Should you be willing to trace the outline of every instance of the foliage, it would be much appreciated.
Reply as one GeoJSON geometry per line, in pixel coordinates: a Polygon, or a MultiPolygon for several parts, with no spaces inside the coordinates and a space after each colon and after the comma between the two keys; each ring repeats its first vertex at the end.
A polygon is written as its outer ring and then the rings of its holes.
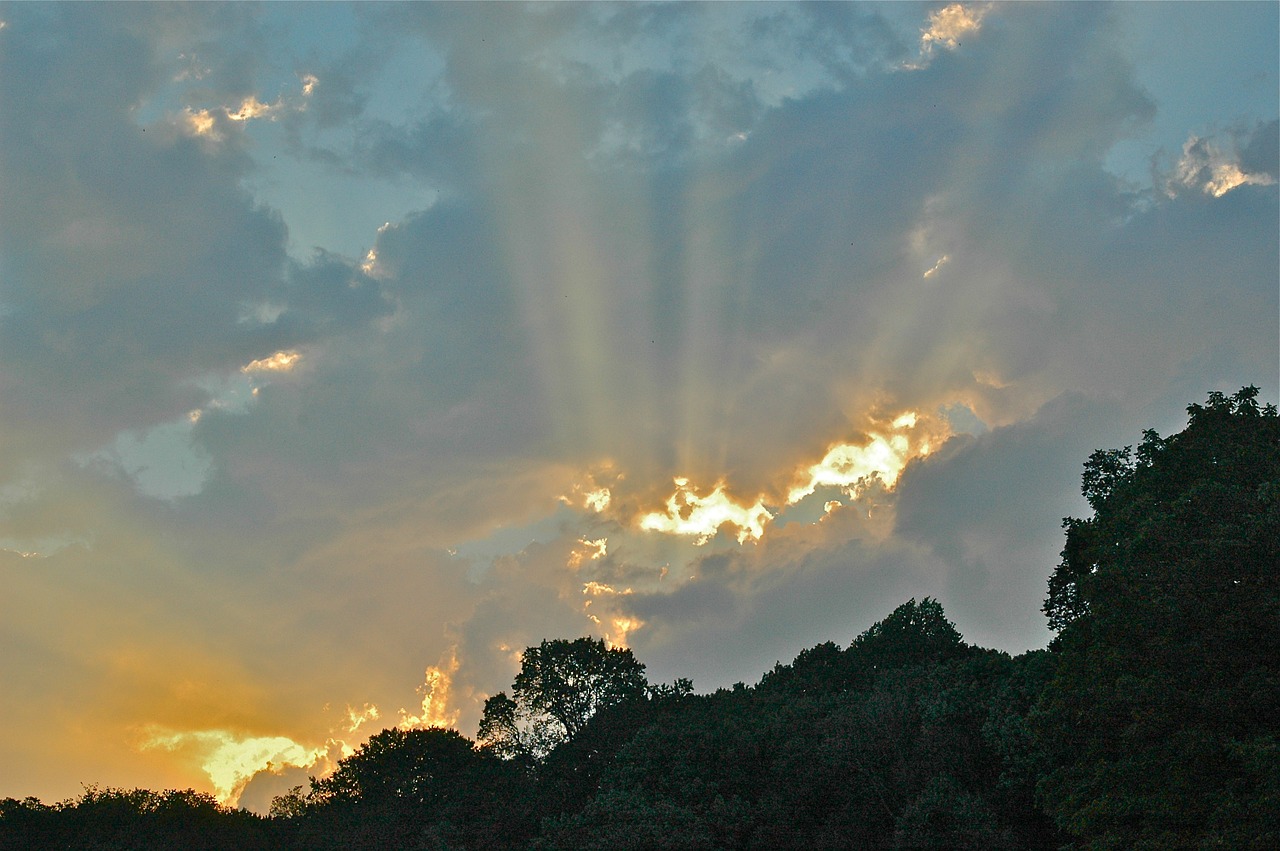
{"type": "Polygon", "coordinates": [[[905,665],[958,658],[964,654],[965,646],[961,635],[947,618],[940,603],[929,597],[918,603],[913,599],[899,606],[888,617],[874,625],[855,639],[850,648],[850,653],[865,660],[872,669],[886,669],[905,665]]]}
{"type": "Polygon", "coordinates": [[[318,805],[375,801],[404,803],[418,810],[431,810],[446,805],[456,780],[463,775],[478,757],[470,742],[456,731],[437,728],[404,730],[392,728],[374,735],[353,755],[341,761],[336,771],[325,779],[313,782],[312,803],[318,805]]]}
{"type": "MultiPolygon", "coordinates": [[[[991,840],[991,847],[1055,848],[1060,838],[1046,818],[1036,813],[1026,783],[1000,784],[1005,769],[997,739],[1029,711],[1030,698],[1005,686],[1025,664],[999,653],[965,650],[957,635],[909,658],[897,641],[865,639],[846,652],[827,644],[802,652],[792,665],[775,667],[758,686],[687,698],[676,711],[643,728],[603,768],[596,797],[543,823],[542,848],[662,847],[812,848],[817,847],[892,848],[930,839],[945,848],[991,840]],[[818,671],[840,685],[824,688],[818,671]],[[955,802],[942,800],[954,789],[955,802]]],[[[919,608],[913,600],[889,624],[946,623],[940,607],[929,606],[930,619],[905,617],[919,608]]],[[[863,636],[901,635],[881,623],[863,636]]]]}
{"type": "Polygon", "coordinates": [[[922,792],[898,817],[894,834],[894,847],[908,849],[971,849],[975,851],[992,851],[1015,848],[1009,829],[1000,828],[995,814],[980,797],[962,788],[948,774],[938,774],[931,779],[922,792]]]}
{"type": "Polygon", "coordinates": [[[212,796],[192,790],[169,790],[162,792],[140,789],[129,790],[88,786],[80,797],[47,806],[34,798],[0,800],[0,849],[94,849],[107,850],[180,848],[199,849],[252,849],[277,847],[272,824],[250,813],[221,806],[212,796]]]}
{"type": "Polygon", "coordinates": [[[1038,725],[1054,764],[1040,781],[1041,798],[1061,826],[1092,847],[1182,847],[1218,844],[1229,835],[1234,846],[1275,847],[1280,841],[1276,826],[1274,768],[1263,768],[1280,726],[1280,422],[1273,407],[1259,408],[1254,387],[1230,396],[1211,394],[1206,405],[1190,405],[1187,429],[1165,439],[1148,430],[1136,454],[1126,450],[1094,453],[1086,464],[1082,487],[1095,513],[1090,518],[1065,520],[1067,539],[1062,562],[1051,578],[1045,612],[1059,634],[1054,644],[1058,670],[1039,701],[1038,725]]]}
{"type": "Polygon", "coordinates": [[[627,648],[608,648],[603,640],[584,637],[574,640],[544,640],[539,646],[527,648],[522,656],[521,670],[514,679],[511,699],[503,691],[486,701],[479,732],[479,739],[503,756],[542,757],[555,746],[574,737],[598,710],[624,701],[644,698],[648,686],[643,666],[627,648]]]}
{"type": "Polygon", "coordinates": [[[375,735],[354,754],[342,760],[332,775],[313,782],[306,794],[299,787],[273,801],[272,816],[288,820],[293,829],[292,840],[296,847],[315,848],[383,847],[390,848],[483,848],[508,846],[533,827],[522,815],[523,779],[489,751],[478,748],[455,730],[431,729],[386,729],[375,735]]]}
{"type": "Polygon", "coordinates": [[[801,652],[789,666],[778,665],[761,680],[760,689],[795,694],[818,695],[844,691],[868,685],[879,672],[905,666],[943,661],[963,657],[969,651],[955,626],[947,619],[940,603],[929,597],[918,603],[913,598],[897,607],[891,614],[856,637],[848,649],[843,651],[834,642],[826,642],[801,652]]]}

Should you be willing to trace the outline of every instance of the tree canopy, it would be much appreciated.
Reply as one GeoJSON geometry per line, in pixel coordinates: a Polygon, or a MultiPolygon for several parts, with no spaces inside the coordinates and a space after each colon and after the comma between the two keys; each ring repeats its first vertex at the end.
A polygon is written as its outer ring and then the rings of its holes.
{"type": "Polygon", "coordinates": [[[480,740],[504,755],[541,755],[554,746],[575,737],[598,710],[624,701],[644,698],[648,684],[644,674],[645,666],[636,660],[629,648],[607,647],[603,640],[585,637],[574,640],[545,640],[536,647],[527,648],[522,655],[521,668],[512,685],[513,699],[501,691],[486,701],[479,733],[480,740]]]}
{"type": "Polygon", "coordinates": [[[1081,487],[1094,512],[1090,518],[1065,520],[1066,540],[1062,561],[1051,577],[1045,612],[1056,631],[1057,674],[1041,698],[1039,721],[1043,738],[1056,755],[1056,766],[1040,781],[1043,799],[1063,827],[1100,847],[1280,847],[1280,765],[1276,734],[1280,733],[1280,421],[1273,406],[1258,407],[1257,388],[1247,387],[1232,396],[1212,393],[1205,405],[1190,405],[1187,429],[1166,439],[1148,430],[1138,448],[1095,452],[1086,463],[1081,487]]]}

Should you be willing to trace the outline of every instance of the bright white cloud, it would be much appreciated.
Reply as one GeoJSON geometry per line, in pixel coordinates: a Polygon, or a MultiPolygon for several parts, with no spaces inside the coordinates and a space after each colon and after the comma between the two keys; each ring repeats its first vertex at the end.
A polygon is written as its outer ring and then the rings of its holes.
{"type": "Polygon", "coordinates": [[[424,682],[418,690],[423,695],[419,714],[412,714],[403,709],[399,710],[400,719],[396,726],[404,730],[428,727],[452,728],[457,726],[460,713],[458,708],[451,708],[453,679],[460,667],[456,646],[452,646],[437,665],[427,667],[424,682]]]}
{"type": "Polygon", "coordinates": [[[961,45],[963,39],[975,35],[979,32],[984,18],[992,8],[992,3],[970,4],[952,3],[929,14],[928,25],[920,30],[919,60],[906,66],[911,69],[918,69],[926,66],[936,48],[940,47],[947,50],[954,50],[961,45]]]}
{"type": "Polygon", "coordinates": [[[842,488],[853,499],[873,478],[892,488],[908,462],[926,455],[950,435],[946,422],[930,422],[928,429],[916,429],[920,421],[918,413],[909,411],[895,418],[885,432],[868,432],[864,440],[856,443],[844,442],[833,445],[820,461],[804,470],[798,483],[789,490],[787,504],[795,504],[822,487],[842,488]]]}
{"type": "Polygon", "coordinates": [[[264,373],[282,373],[292,371],[302,359],[299,352],[291,350],[287,351],[281,350],[265,358],[254,360],[240,368],[244,374],[264,373]]]}
{"type": "Polygon", "coordinates": [[[774,517],[759,498],[752,504],[739,503],[727,494],[723,483],[719,483],[710,493],[700,495],[687,478],[679,477],[674,480],[675,492],[667,499],[665,511],[646,513],[637,520],[641,529],[692,537],[697,544],[706,544],[724,526],[732,527],[739,543],[759,540],[764,533],[765,525],[774,517]]]}
{"type": "Polygon", "coordinates": [[[1214,197],[1220,197],[1238,187],[1247,185],[1268,186],[1276,183],[1275,177],[1267,173],[1247,173],[1242,170],[1238,155],[1223,149],[1212,140],[1192,135],[1184,144],[1181,156],[1174,170],[1168,192],[1172,198],[1175,193],[1174,187],[1178,186],[1196,189],[1214,197]]]}
{"type": "Polygon", "coordinates": [[[950,255],[943,255],[933,266],[924,272],[922,277],[926,279],[930,278],[937,274],[942,267],[950,261],[950,255]]]}
{"type": "Polygon", "coordinates": [[[197,759],[213,785],[215,797],[224,805],[235,806],[246,785],[260,772],[267,771],[278,773],[287,767],[314,768],[327,758],[328,746],[309,748],[285,736],[243,736],[224,730],[174,731],[157,726],[144,730],[140,747],[145,750],[156,749],[188,752],[197,759]]]}

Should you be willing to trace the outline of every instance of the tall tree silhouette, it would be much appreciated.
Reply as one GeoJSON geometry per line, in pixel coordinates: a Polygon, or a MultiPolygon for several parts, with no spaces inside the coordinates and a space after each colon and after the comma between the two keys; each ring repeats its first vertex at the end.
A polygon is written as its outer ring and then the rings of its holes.
{"type": "Polygon", "coordinates": [[[1056,767],[1040,783],[1041,796],[1062,827],[1096,847],[1280,847],[1280,502],[1280,421],[1273,406],[1259,408],[1255,386],[1232,395],[1211,394],[1205,405],[1190,405],[1187,429],[1166,439],[1148,430],[1139,448],[1096,452],[1085,465],[1083,491],[1095,513],[1087,519],[1067,518],[1063,561],[1051,577],[1045,611],[1059,635],[1052,646],[1058,659],[1057,673],[1041,699],[1039,720],[1044,741],[1055,753],[1056,767]]]}
{"type": "Polygon", "coordinates": [[[479,739],[504,755],[541,756],[554,746],[575,736],[599,709],[625,701],[645,697],[647,686],[643,664],[636,660],[628,648],[608,648],[603,640],[584,637],[574,640],[546,640],[523,651],[521,670],[514,679],[511,698],[502,691],[487,700],[479,730],[479,739]]]}

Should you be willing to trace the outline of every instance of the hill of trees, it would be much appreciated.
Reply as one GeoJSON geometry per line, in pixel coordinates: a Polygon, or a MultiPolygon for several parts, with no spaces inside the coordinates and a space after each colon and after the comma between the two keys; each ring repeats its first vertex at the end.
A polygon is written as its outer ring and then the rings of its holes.
{"type": "Polygon", "coordinates": [[[1093,516],[1065,519],[1066,544],[1043,607],[1056,636],[1049,648],[1015,656],[967,645],[935,600],[908,601],[845,646],[823,643],[764,674],[758,684],[697,695],[687,680],[652,686],[632,653],[589,639],[546,641],[527,650],[512,689],[488,700],[477,741],[445,729],[383,730],[325,778],[274,800],[270,817],[225,809],[201,793],[88,789],[80,798],[48,806],[34,799],[0,801],[0,848],[392,848],[401,849],[900,848],[1007,849],[1098,848],[1278,848],[1280,835],[1280,419],[1252,387],[1190,407],[1187,429],[1165,439],[1148,430],[1139,446],[1093,453],[1084,466],[1083,489],[1093,516]]]}

